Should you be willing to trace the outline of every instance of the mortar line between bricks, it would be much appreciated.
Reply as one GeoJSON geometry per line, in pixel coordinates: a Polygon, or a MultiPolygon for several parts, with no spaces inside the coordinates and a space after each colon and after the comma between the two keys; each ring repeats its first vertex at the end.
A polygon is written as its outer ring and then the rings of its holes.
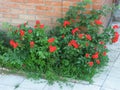
{"type": "Polygon", "coordinates": [[[120,52],[117,57],[111,66],[109,71],[108,72],[108,73],[102,84],[103,85],[101,85],[99,90],[102,90],[102,88],[109,75],[111,71],[111,70],[113,67],[113,66],[119,57],[120,56],[120,52]]]}

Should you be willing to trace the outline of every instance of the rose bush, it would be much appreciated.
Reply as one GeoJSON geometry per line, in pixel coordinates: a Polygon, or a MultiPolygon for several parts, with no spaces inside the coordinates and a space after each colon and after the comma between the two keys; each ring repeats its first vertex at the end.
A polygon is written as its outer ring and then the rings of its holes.
{"type": "Polygon", "coordinates": [[[58,26],[54,29],[56,30],[51,31],[51,36],[57,36],[58,41],[59,53],[59,59],[58,66],[60,67],[57,67],[59,71],[59,75],[63,77],[67,76],[65,77],[76,79],[78,80],[79,79],[89,80],[90,81],[93,76],[94,76],[96,72],[100,71],[100,68],[106,65],[108,61],[108,57],[107,54],[108,50],[106,46],[107,42],[114,43],[118,41],[119,35],[115,30],[119,28],[119,26],[118,25],[114,25],[112,28],[111,26],[106,28],[103,25],[103,23],[99,17],[106,16],[106,15],[112,8],[103,7],[101,10],[92,10],[88,13],[90,14],[84,14],[88,11],[84,8],[87,4],[86,2],[81,2],[76,5],[78,6],[71,6],[64,18],[57,19],[60,24],[60,26],[58,26]],[[78,12],[81,11],[81,13],[78,12]],[[102,30],[102,32],[99,31],[102,30]]]}
{"type": "MultiPolygon", "coordinates": [[[[57,54],[56,50],[58,49],[56,45],[55,47],[55,43],[58,41],[55,38],[55,37],[48,38],[45,29],[46,31],[46,27],[37,20],[36,23],[35,28],[30,27],[27,23],[22,24],[17,26],[18,27],[10,25],[9,26],[8,31],[6,33],[10,40],[8,41],[9,45],[9,47],[7,47],[7,51],[1,55],[0,54],[0,58],[3,62],[2,61],[2,66],[9,68],[14,68],[19,70],[23,70],[27,72],[38,73],[34,75],[36,75],[40,76],[39,77],[49,72],[49,73],[53,73],[52,68],[56,62],[55,59],[56,61],[57,54]]],[[[38,76],[34,76],[36,77],[38,76]]]]}
{"type": "Polygon", "coordinates": [[[34,27],[35,28],[28,26],[28,22],[17,26],[8,25],[7,37],[9,37],[8,43],[10,43],[6,46],[3,46],[3,43],[0,44],[0,48],[2,48],[4,52],[0,53],[0,65],[4,67],[15,69],[25,72],[29,75],[36,77],[42,77],[47,79],[48,81],[65,80],[68,78],[80,80],[84,80],[91,81],[93,76],[99,71],[100,71],[100,68],[106,65],[108,61],[108,57],[107,54],[108,50],[106,46],[108,42],[114,43],[118,41],[119,37],[119,33],[115,31],[120,27],[117,25],[112,26],[114,27],[110,27],[104,28],[103,23],[100,19],[101,16],[106,15],[106,13],[112,9],[110,8],[105,8],[105,7],[100,10],[91,10],[89,14],[84,14],[86,13],[86,9],[84,8],[88,3],[84,1],[79,3],[75,6],[71,6],[67,13],[65,17],[63,18],[58,19],[59,24],[61,25],[55,27],[53,31],[52,29],[49,33],[46,33],[46,25],[45,27],[43,23],[42,25],[38,19],[35,24],[34,27]],[[102,33],[100,33],[100,30],[102,30],[102,33]]]}

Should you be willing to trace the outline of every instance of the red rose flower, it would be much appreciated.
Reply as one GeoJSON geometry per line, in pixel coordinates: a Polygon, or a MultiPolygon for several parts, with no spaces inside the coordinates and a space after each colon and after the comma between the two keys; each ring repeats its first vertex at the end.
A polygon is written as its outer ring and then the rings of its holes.
{"type": "Polygon", "coordinates": [[[96,60],[96,63],[99,64],[100,64],[100,60],[96,60]]]}
{"type": "Polygon", "coordinates": [[[49,43],[53,43],[55,40],[55,38],[49,38],[48,41],[49,43]]]}
{"type": "Polygon", "coordinates": [[[10,40],[10,44],[13,48],[17,48],[18,47],[18,43],[13,40],[10,40]]]}
{"type": "Polygon", "coordinates": [[[40,21],[38,20],[36,20],[36,25],[40,24],[40,21]]]}
{"type": "Polygon", "coordinates": [[[73,36],[74,34],[80,29],[76,28],[74,29],[73,29],[71,33],[72,33],[73,36]]]}
{"type": "Polygon", "coordinates": [[[14,41],[15,40],[10,40],[9,44],[10,42],[10,45],[13,45],[14,41]]]}
{"type": "Polygon", "coordinates": [[[97,51],[96,53],[92,55],[93,60],[94,59],[97,59],[99,57],[99,53],[97,51]]]}
{"type": "Polygon", "coordinates": [[[86,38],[91,41],[92,39],[90,35],[88,34],[86,34],[86,38]]]}
{"type": "Polygon", "coordinates": [[[17,48],[18,47],[18,43],[16,42],[14,43],[13,44],[13,48],[17,48]]]}
{"type": "Polygon", "coordinates": [[[64,21],[63,26],[66,27],[68,25],[70,25],[70,22],[68,21],[64,21]]]}
{"type": "Polygon", "coordinates": [[[112,37],[112,43],[114,43],[118,42],[118,38],[114,37],[113,39],[112,37]]]}
{"type": "Polygon", "coordinates": [[[87,53],[85,55],[86,59],[87,58],[91,55],[87,53]]]}
{"type": "Polygon", "coordinates": [[[99,44],[103,45],[105,43],[102,41],[100,41],[99,44]]]}
{"type": "Polygon", "coordinates": [[[117,32],[115,32],[114,35],[115,37],[119,37],[119,33],[117,32]]]}
{"type": "Polygon", "coordinates": [[[35,44],[34,41],[30,41],[30,47],[33,48],[35,44]]]}
{"type": "Polygon", "coordinates": [[[40,27],[42,30],[44,28],[44,24],[41,24],[40,27]]]}
{"type": "Polygon", "coordinates": [[[112,42],[115,43],[118,41],[119,37],[119,33],[117,32],[115,32],[114,35],[113,39],[112,37],[112,42]]]}
{"type": "Polygon", "coordinates": [[[78,48],[79,46],[79,44],[75,41],[77,40],[71,40],[68,44],[69,46],[73,46],[74,48],[78,48]]]}
{"type": "Polygon", "coordinates": [[[79,46],[79,44],[75,43],[73,43],[73,47],[76,48],[80,47],[79,46]]]}
{"type": "Polygon", "coordinates": [[[116,29],[120,28],[119,27],[118,25],[115,25],[111,28],[116,29]]]}
{"type": "Polygon", "coordinates": [[[83,38],[84,34],[79,34],[78,36],[81,40],[83,38]]]}
{"type": "Polygon", "coordinates": [[[56,46],[51,46],[53,45],[49,46],[49,52],[51,52],[51,53],[56,51],[57,50],[56,46]]]}
{"type": "Polygon", "coordinates": [[[32,32],[31,28],[30,30],[29,28],[28,33],[31,34],[32,32]]]}
{"type": "Polygon", "coordinates": [[[103,56],[106,56],[108,54],[105,52],[103,52],[103,56]]]}
{"type": "Polygon", "coordinates": [[[62,37],[63,38],[66,36],[63,34],[62,37]]]}
{"type": "Polygon", "coordinates": [[[95,24],[100,25],[102,25],[102,21],[100,20],[95,20],[95,24]]]}
{"type": "Polygon", "coordinates": [[[89,65],[91,68],[94,64],[92,61],[87,63],[89,64],[89,65]]]}
{"type": "Polygon", "coordinates": [[[24,36],[25,32],[22,30],[20,30],[20,35],[23,36],[24,36]]]}
{"type": "Polygon", "coordinates": [[[104,46],[104,48],[107,48],[107,46],[104,46]]]}

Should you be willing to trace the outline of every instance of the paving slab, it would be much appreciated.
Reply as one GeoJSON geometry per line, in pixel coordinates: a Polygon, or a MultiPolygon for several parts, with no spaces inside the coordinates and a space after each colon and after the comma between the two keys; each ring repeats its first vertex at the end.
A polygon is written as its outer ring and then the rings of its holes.
{"type": "Polygon", "coordinates": [[[119,9],[115,11],[113,17],[115,21],[120,21],[120,10],[119,9]]]}
{"type": "Polygon", "coordinates": [[[110,72],[108,76],[119,78],[120,78],[120,68],[114,67],[113,67],[110,72]]]}
{"type": "Polygon", "coordinates": [[[93,82],[92,85],[102,86],[103,82],[104,84],[104,80],[105,79],[101,78],[97,77],[99,78],[93,78],[93,82]]]}
{"type": "Polygon", "coordinates": [[[58,83],[54,83],[56,84],[51,85],[53,86],[47,85],[46,86],[43,90],[73,90],[74,86],[74,83],[69,84],[72,86],[65,85],[67,84],[63,84],[59,85],[58,83]],[[61,86],[63,87],[60,87],[61,86]]]}
{"type": "Polygon", "coordinates": [[[109,51],[107,55],[108,55],[109,59],[110,62],[114,62],[118,57],[120,53],[120,52],[116,51],[109,51]]]}
{"type": "Polygon", "coordinates": [[[99,90],[115,90],[117,89],[112,89],[103,87],[99,90]]]}
{"type": "Polygon", "coordinates": [[[93,78],[93,84],[92,82],[93,85],[102,86],[102,85],[104,82],[104,81],[108,75],[108,72],[104,72],[106,71],[102,72],[98,74],[96,74],[93,78]]]}
{"type": "Polygon", "coordinates": [[[103,86],[101,85],[105,82],[104,81],[109,74],[110,70],[111,67],[110,67],[112,64],[110,61],[109,64],[110,65],[103,67],[102,71],[96,74],[93,78],[93,85],[94,85],[103,86]]]}
{"type": "Polygon", "coordinates": [[[36,81],[34,80],[25,79],[20,85],[19,88],[24,88],[28,89],[32,90],[30,89],[35,90],[43,90],[43,89],[47,83],[47,81],[42,79],[36,81]]]}
{"type": "Polygon", "coordinates": [[[120,68],[120,55],[116,61],[113,66],[116,67],[120,68]]]}
{"type": "Polygon", "coordinates": [[[115,90],[120,90],[120,78],[111,76],[109,76],[106,80],[103,85],[103,87],[108,88],[115,90]]]}
{"type": "Polygon", "coordinates": [[[0,75],[0,79],[2,77],[1,73],[0,75]]]}
{"type": "Polygon", "coordinates": [[[120,61],[116,61],[114,65],[112,66],[119,68],[120,68],[120,61]]]}
{"type": "Polygon", "coordinates": [[[112,51],[120,51],[120,42],[117,42],[113,44],[107,44],[108,49],[112,51]]]}
{"type": "Polygon", "coordinates": [[[13,90],[34,90],[36,89],[31,89],[21,88],[19,87],[13,90]]]}
{"type": "Polygon", "coordinates": [[[4,85],[0,85],[0,90],[14,90],[14,87],[4,85]]]}
{"type": "Polygon", "coordinates": [[[73,89],[74,90],[100,90],[100,86],[94,85],[88,85],[76,84],[73,89]]]}
{"type": "Polygon", "coordinates": [[[10,75],[2,75],[2,77],[0,79],[0,85],[6,85],[11,86],[15,86],[21,83],[22,83],[25,78],[21,77],[22,76],[10,75]]]}

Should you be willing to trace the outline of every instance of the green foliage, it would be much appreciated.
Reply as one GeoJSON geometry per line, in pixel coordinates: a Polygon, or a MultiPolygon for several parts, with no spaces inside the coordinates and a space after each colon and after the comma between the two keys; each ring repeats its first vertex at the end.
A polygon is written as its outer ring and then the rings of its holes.
{"type": "Polygon", "coordinates": [[[59,75],[63,77],[71,78],[79,80],[80,79],[91,81],[92,80],[91,78],[98,72],[100,68],[106,65],[108,61],[108,57],[106,54],[108,51],[107,47],[106,49],[106,44],[109,42],[111,42],[111,38],[113,38],[115,32],[113,28],[109,27],[105,28],[103,25],[102,21],[99,19],[103,16],[105,16],[113,9],[105,6],[100,9],[102,10],[92,10],[88,13],[90,14],[84,14],[88,11],[84,7],[88,4],[85,0],[85,2],[80,2],[76,5],[78,6],[71,6],[65,17],[63,18],[58,19],[58,21],[61,25],[56,27],[54,31],[51,31],[51,36],[57,36],[58,42],[59,42],[58,45],[60,47],[59,52],[59,56],[60,60],[58,63],[58,67],[56,67],[59,71],[59,75]],[[97,56],[95,53],[97,52],[98,54],[98,57],[94,58],[93,55],[97,56]],[[88,53],[88,58],[87,56],[88,53]]]}
{"type": "Polygon", "coordinates": [[[91,10],[89,14],[86,14],[87,10],[85,8],[88,3],[91,4],[91,0],[84,0],[83,2],[79,2],[76,6],[70,6],[70,7],[64,18],[61,18],[57,20],[60,24],[60,25],[55,27],[51,32],[50,31],[48,36],[46,33],[46,27],[38,21],[36,21],[36,24],[34,28],[31,27],[26,23],[17,26],[14,26],[4,23],[4,27],[8,29],[7,34],[8,40],[0,43],[0,49],[2,50],[0,53],[0,64],[1,66],[26,72],[26,74],[30,77],[35,78],[35,79],[40,77],[45,78],[51,83],[51,82],[56,81],[67,81],[68,79],[69,78],[79,80],[83,80],[92,81],[92,78],[101,68],[102,67],[106,65],[108,61],[108,56],[105,54],[109,51],[106,47],[107,43],[113,41],[111,40],[114,36],[114,32],[116,31],[110,27],[106,28],[104,27],[102,21],[99,19],[104,15],[106,15],[110,10],[111,12],[112,8],[104,7],[100,10],[91,10]],[[49,36],[50,38],[47,37],[49,36]]]}
{"type": "MultiPolygon", "coordinates": [[[[27,25],[27,23],[22,24],[17,26],[18,27],[14,26],[8,24],[8,25],[4,23],[4,24],[8,29],[7,33],[7,37],[9,37],[9,38],[8,42],[7,42],[9,46],[6,46],[6,47],[1,44],[0,43],[0,48],[3,49],[7,48],[6,52],[5,50],[3,51],[4,53],[1,52],[0,58],[2,61],[0,62],[4,65],[1,65],[8,68],[13,68],[27,72],[37,73],[36,76],[37,78],[37,75],[42,76],[42,74],[47,74],[45,73],[49,72],[47,71],[53,67],[51,66],[55,64],[55,58],[57,57],[54,55],[58,53],[56,52],[52,52],[52,54],[49,50],[49,46],[47,34],[45,33],[46,27],[43,26],[45,25],[39,24],[41,23],[36,24],[35,28],[33,28],[27,25]],[[9,29],[8,27],[9,25],[9,29]]],[[[54,45],[57,41],[56,41],[52,44],[54,45]]]]}

